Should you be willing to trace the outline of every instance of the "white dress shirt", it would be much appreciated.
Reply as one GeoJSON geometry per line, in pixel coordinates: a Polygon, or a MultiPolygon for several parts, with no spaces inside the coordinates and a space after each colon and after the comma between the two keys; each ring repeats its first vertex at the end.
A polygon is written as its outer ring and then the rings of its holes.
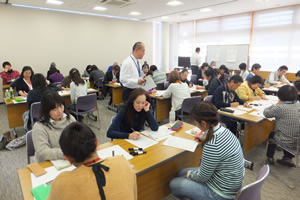
{"type": "Polygon", "coordinates": [[[172,95],[172,106],[174,109],[176,111],[180,109],[181,109],[182,103],[185,98],[187,98],[191,97],[189,88],[187,84],[185,83],[171,83],[168,88],[163,95],[163,97],[168,98],[172,95]]]}
{"type": "MultiPolygon", "coordinates": [[[[132,54],[124,60],[120,71],[120,81],[123,85],[125,87],[133,89],[138,88],[141,86],[138,84],[139,74],[137,68],[137,60],[132,54]]],[[[142,71],[141,68],[140,70],[142,71]]]]}
{"type": "Polygon", "coordinates": [[[240,75],[243,79],[243,81],[245,81],[249,73],[248,70],[245,70],[241,71],[240,75]]]}
{"type": "Polygon", "coordinates": [[[281,81],[285,82],[290,83],[286,78],[284,75],[282,75],[280,76],[278,71],[273,71],[275,72],[271,72],[266,82],[268,83],[266,84],[274,85],[281,84],[280,80],[281,81]]]}
{"type": "Polygon", "coordinates": [[[198,66],[202,65],[201,64],[201,59],[199,54],[195,52],[191,57],[191,65],[198,66]]]}

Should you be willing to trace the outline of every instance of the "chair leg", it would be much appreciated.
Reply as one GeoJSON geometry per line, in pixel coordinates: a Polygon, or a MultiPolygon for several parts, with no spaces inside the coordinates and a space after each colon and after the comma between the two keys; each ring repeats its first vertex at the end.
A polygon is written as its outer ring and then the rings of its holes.
{"type": "Polygon", "coordinates": [[[98,109],[98,106],[97,108],[97,112],[96,110],[97,114],[99,123],[99,129],[98,127],[99,131],[101,127],[100,117],[98,109]]]}

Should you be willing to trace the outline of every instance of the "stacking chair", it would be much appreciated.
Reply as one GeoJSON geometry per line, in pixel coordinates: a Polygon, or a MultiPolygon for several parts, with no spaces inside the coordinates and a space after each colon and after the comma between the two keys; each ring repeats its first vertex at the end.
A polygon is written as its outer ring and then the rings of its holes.
{"type": "Polygon", "coordinates": [[[197,97],[192,97],[184,99],[182,104],[181,113],[178,117],[180,117],[182,119],[184,118],[184,114],[187,114],[185,113],[189,114],[191,111],[193,107],[196,103],[201,101],[201,96],[195,96],[197,97]]]}
{"type": "Polygon", "coordinates": [[[167,82],[165,82],[164,85],[164,90],[165,90],[169,87],[169,83],[167,82]]]}
{"type": "Polygon", "coordinates": [[[32,128],[34,123],[40,116],[40,108],[41,102],[36,102],[32,104],[31,103],[30,113],[31,123],[32,128]]]}
{"type": "Polygon", "coordinates": [[[156,89],[159,90],[164,90],[164,83],[158,83],[156,89]]]}
{"type": "Polygon", "coordinates": [[[195,85],[199,84],[198,83],[197,76],[196,74],[192,74],[191,77],[191,82],[195,85]]]}
{"type": "Polygon", "coordinates": [[[270,170],[270,169],[269,165],[264,165],[260,170],[256,179],[256,181],[241,188],[237,194],[235,198],[235,200],[256,200],[260,199],[261,195],[261,190],[262,186],[269,174],[270,170]]]}
{"type": "Polygon", "coordinates": [[[212,100],[213,95],[209,95],[205,97],[204,100],[206,102],[211,102],[212,100]]]}
{"type": "Polygon", "coordinates": [[[32,135],[32,131],[28,131],[26,134],[26,142],[27,158],[28,164],[30,164],[30,158],[32,155],[33,157],[35,153],[35,149],[33,144],[32,135]]]}
{"type": "Polygon", "coordinates": [[[85,96],[78,97],[76,107],[76,111],[74,111],[70,110],[70,112],[76,115],[76,119],[78,120],[78,115],[85,114],[92,114],[95,110],[97,113],[98,118],[99,122],[99,126],[98,129],[100,129],[100,120],[97,103],[97,96],[94,92],[93,94],[89,94],[85,96]],[[95,106],[96,108],[96,109],[94,108],[95,106]]]}

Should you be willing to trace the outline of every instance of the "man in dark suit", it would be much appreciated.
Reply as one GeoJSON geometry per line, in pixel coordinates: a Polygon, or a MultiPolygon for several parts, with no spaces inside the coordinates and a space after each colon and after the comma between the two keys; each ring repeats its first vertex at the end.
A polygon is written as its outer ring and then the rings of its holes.
{"type": "Polygon", "coordinates": [[[112,102],[112,95],[111,88],[105,85],[108,84],[113,84],[117,82],[119,83],[120,82],[119,79],[119,75],[120,69],[119,65],[115,65],[115,67],[114,65],[112,71],[106,72],[106,73],[103,83],[104,83],[104,87],[103,91],[104,93],[104,97],[109,93],[111,97],[109,103],[110,106],[112,102]]]}

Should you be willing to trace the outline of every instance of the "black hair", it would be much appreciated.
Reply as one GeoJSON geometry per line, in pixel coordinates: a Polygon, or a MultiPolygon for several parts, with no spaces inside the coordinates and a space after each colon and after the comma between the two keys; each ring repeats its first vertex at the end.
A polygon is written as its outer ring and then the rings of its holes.
{"type": "Polygon", "coordinates": [[[252,69],[257,69],[261,68],[261,65],[257,63],[256,63],[252,65],[251,70],[252,71],[254,70],[252,69]]]}
{"type": "Polygon", "coordinates": [[[281,102],[288,101],[295,101],[297,100],[297,96],[298,96],[296,88],[292,86],[286,85],[282,86],[278,91],[278,96],[279,100],[283,101],[281,102]]]}
{"type": "Polygon", "coordinates": [[[149,65],[145,62],[142,66],[142,70],[144,68],[148,68],[149,71],[149,65]]]}
{"type": "Polygon", "coordinates": [[[155,65],[151,65],[150,67],[150,71],[155,72],[153,71],[157,70],[157,67],[155,65]]]}
{"type": "Polygon", "coordinates": [[[200,51],[200,47],[197,47],[195,50],[195,52],[199,52],[200,51]]]}
{"type": "Polygon", "coordinates": [[[49,90],[47,90],[42,96],[41,100],[40,113],[40,122],[51,129],[53,127],[50,123],[50,111],[58,106],[64,105],[64,112],[67,116],[67,119],[70,119],[70,116],[68,111],[65,105],[65,103],[63,99],[57,92],[49,90]]]}
{"type": "Polygon", "coordinates": [[[153,76],[153,73],[150,69],[146,74],[145,76],[148,76],[149,75],[153,76]]]}
{"type": "Polygon", "coordinates": [[[298,81],[297,79],[294,83],[294,87],[298,90],[299,93],[300,91],[300,78],[298,81]]]}
{"type": "Polygon", "coordinates": [[[188,70],[187,69],[183,69],[180,73],[182,74],[186,72],[188,73],[188,70]]]}
{"type": "Polygon", "coordinates": [[[246,63],[242,63],[239,65],[239,69],[242,70],[246,70],[247,66],[246,63]]]}
{"type": "Polygon", "coordinates": [[[259,83],[259,84],[263,85],[264,81],[263,81],[262,77],[261,77],[257,75],[254,76],[247,81],[251,84],[255,84],[259,83]]]}
{"type": "Polygon", "coordinates": [[[212,79],[215,75],[215,73],[213,69],[209,69],[204,72],[204,73],[206,77],[212,77],[212,79]]]}
{"type": "Polygon", "coordinates": [[[79,72],[76,68],[72,68],[69,72],[69,76],[70,78],[75,84],[77,87],[79,84],[83,84],[84,86],[85,82],[81,77],[79,72]]]}
{"type": "Polygon", "coordinates": [[[119,65],[115,65],[114,67],[113,65],[113,70],[120,72],[120,66],[119,65]]]}
{"type": "Polygon", "coordinates": [[[91,157],[91,156],[96,150],[96,143],[97,139],[94,132],[86,125],[82,123],[78,122],[73,122],[64,128],[61,135],[59,139],[59,143],[62,150],[63,154],[72,158],[75,162],[80,163],[91,157]]]}
{"type": "Polygon", "coordinates": [[[86,70],[89,75],[92,69],[92,65],[87,65],[86,70]]]}
{"type": "MultiPolygon", "coordinates": [[[[134,113],[136,112],[133,105],[136,98],[141,95],[145,95],[146,97],[146,101],[151,102],[151,98],[147,92],[144,89],[140,88],[136,88],[138,89],[134,89],[129,96],[128,100],[125,103],[124,107],[127,108],[127,121],[130,127],[133,128],[134,122],[134,113]]],[[[142,109],[141,112],[142,113],[140,121],[140,125],[143,125],[145,122],[146,118],[146,114],[144,109],[142,109]]]]}
{"type": "Polygon", "coordinates": [[[288,72],[288,67],[284,65],[280,66],[278,70],[280,71],[287,70],[288,72]]]}
{"type": "Polygon", "coordinates": [[[234,81],[235,84],[241,82],[243,82],[243,78],[239,75],[235,75],[231,77],[229,81],[229,82],[234,81]]]}
{"type": "Polygon", "coordinates": [[[141,42],[136,42],[133,46],[132,51],[135,51],[135,49],[141,49],[143,45],[143,43],[141,42]]]}
{"type": "Polygon", "coordinates": [[[296,77],[300,77],[300,71],[298,71],[295,75],[296,77]]]}
{"type": "Polygon", "coordinates": [[[23,79],[24,77],[24,72],[28,70],[32,71],[31,72],[31,75],[30,80],[34,74],[34,73],[31,67],[29,66],[24,66],[21,73],[20,78],[23,79]]]}
{"type": "Polygon", "coordinates": [[[201,69],[204,69],[205,67],[209,67],[209,64],[206,62],[204,62],[201,67],[201,69]]]}
{"type": "Polygon", "coordinates": [[[3,66],[4,69],[6,65],[12,66],[11,65],[8,61],[4,61],[6,62],[3,62],[2,66],[3,66]]]}
{"type": "Polygon", "coordinates": [[[219,70],[224,70],[224,73],[230,74],[229,73],[228,69],[225,65],[221,65],[219,68],[219,70]]]}
{"type": "Polygon", "coordinates": [[[91,72],[95,70],[98,70],[98,67],[96,65],[92,65],[90,71],[91,72]]]}
{"type": "Polygon", "coordinates": [[[46,80],[43,74],[37,73],[38,74],[34,74],[32,78],[32,88],[34,89],[38,88],[42,89],[46,89],[47,87],[46,80]]]}
{"type": "Polygon", "coordinates": [[[58,69],[54,66],[51,66],[49,70],[48,76],[49,74],[49,76],[57,72],[59,72],[59,70],[56,70],[58,69]]]}
{"type": "Polygon", "coordinates": [[[202,102],[204,101],[200,102],[197,102],[193,107],[190,114],[190,117],[192,121],[195,121],[201,124],[201,121],[204,121],[210,125],[209,129],[206,135],[206,139],[203,142],[204,145],[206,143],[213,139],[214,135],[213,134],[213,127],[217,125],[219,122],[220,121],[217,109],[212,103],[208,102],[202,102]]]}

